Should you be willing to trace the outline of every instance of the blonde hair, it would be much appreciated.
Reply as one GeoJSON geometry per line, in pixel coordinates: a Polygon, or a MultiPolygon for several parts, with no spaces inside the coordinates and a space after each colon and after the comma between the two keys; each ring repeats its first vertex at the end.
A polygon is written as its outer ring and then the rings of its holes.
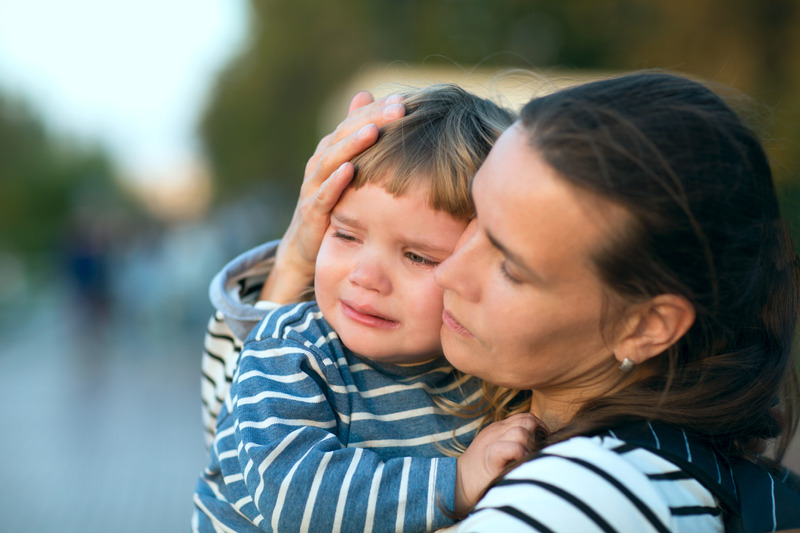
{"type": "Polygon", "coordinates": [[[400,195],[412,188],[423,186],[429,189],[429,204],[432,209],[446,212],[460,220],[469,220],[474,214],[469,192],[469,183],[497,138],[516,119],[513,113],[489,100],[478,97],[453,84],[437,84],[406,94],[403,102],[406,109],[406,116],[384,126],[375,145],[353,159],[356,172],[352,185],[356,189],[368,184],[379,185],[392,195],[400,195]]]}
{"type": "MultiPolygon", "coordinates": [[[[427,187],[429,192],[429,205],[432,209],[446,212],[457,219],[466,221],[473,217],[474,209],[470,195],[470,182],[498,137],[516,118],[513,112],[493,102],[470,93],[455,84],[438,84],[404,94],[405,116],[384,126],[375,145],[353,159],[356,172],[351,186],[356,189],[368,184],[381,186],[389,193],[397,196],[417,187],[427,187]]],[[[436,405],[448,414],[467,417],[486,415],[483,424],[489,421],[488,404],[484,399],[472,405],[463,405],[434,394],[436,405]]],[[[455,457],[467,448],[454,436],[450,446],[439,445],[440,452],[455,457]]]]}

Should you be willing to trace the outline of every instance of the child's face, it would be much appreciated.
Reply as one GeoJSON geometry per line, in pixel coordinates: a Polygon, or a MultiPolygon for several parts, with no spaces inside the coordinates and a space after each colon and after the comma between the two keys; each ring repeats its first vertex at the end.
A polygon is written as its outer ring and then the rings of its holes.
{"type": "Polygon", "coordinates": [[[378,185],[366,185],[357,190],[347,189],[332,213],[330,225],[323,239],[317,260],[315,285],[317,300],[322,313],[336,331],[344,344],[357,353],[372,360],[394,363],[414,363],[426,361],[441,354],[440,332],[443,307],[441,289],[436,285],[433,275],[436,265],[451,255],[466,225],[445,212],[431,209],[427,202],[428,189],[416,189],[394,197],[378,185]]]}

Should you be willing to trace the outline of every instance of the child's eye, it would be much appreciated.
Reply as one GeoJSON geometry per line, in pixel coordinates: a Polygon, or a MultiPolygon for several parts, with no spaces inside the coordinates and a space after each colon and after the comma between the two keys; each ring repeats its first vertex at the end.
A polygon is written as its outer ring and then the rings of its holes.
{"type": "Polygon", "coordinates": [[[507,280],[513,284],[519,284],[523,282],[509,273],[507,265],[504,260],[500,265],[500,269],[501,273],[507,280]]]}
{"type": "Polygon", "coordinates": [[[356,242],[357,240],[354,236],[340,232],[335,230],[333,234],[333,237],[344,241],[352,242],[356,242]]]}
{"type": "Polygon", "coordinates": [[[411,262],[422,265],[431,266],[437,266],[440,262],[433,261],[428,259],[413,252],[406,252],[405,257],[409,259],[411,262]]]}

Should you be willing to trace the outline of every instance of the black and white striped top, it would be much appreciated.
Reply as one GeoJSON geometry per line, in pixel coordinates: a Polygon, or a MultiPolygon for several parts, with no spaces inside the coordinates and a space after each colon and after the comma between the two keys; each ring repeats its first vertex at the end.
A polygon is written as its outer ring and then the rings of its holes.
{"type": "Polygon", "coordinates": [[[546,448],[543,453],[512,471],[480,501],[474,513],[451,530],[460,533],[527,531],[644,532],[723,531],[722,507],[712,493],[673,463],[646,449],[629,445],[620,439],[607,436],[577,437],[546,448]]]}

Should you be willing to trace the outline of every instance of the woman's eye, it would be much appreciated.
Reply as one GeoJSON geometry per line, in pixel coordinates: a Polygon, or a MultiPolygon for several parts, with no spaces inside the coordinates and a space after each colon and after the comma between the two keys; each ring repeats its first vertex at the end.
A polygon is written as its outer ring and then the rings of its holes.
{"type": "Polygon", "coordinates": [[[519,284],[523,282],[511,274],[508,270],[506,262],[505,261],[500,264],[500,270],[502,275],[509,281],[514,284],[519,284]]]}
{"type": "Polygon", "coordinates": [[[432,261],[413,252],[406,252],[405,255],[411,262],[418,264],[429,266],[435,266],[439,264],[438,262],[432,261]]]}

